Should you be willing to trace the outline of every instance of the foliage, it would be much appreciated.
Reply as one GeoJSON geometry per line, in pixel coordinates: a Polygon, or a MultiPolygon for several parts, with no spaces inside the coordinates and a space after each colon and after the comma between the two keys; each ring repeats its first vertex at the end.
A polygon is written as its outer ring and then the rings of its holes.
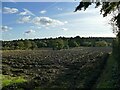
{"type": "Polygon", "coordinates": [[[85,38],[82,37],[82,38],[78,36],[77,36],[73,38],[68,38],[62,37],[56,38],[40,39],[36,39],[30,40],[32,39],[25,40],[27,39],[23,40],[19,40],[7,41],[2,41],[2,47],[3,45],[2,49],[5,50],[23,50],[38,49],[36,50],[43,48],[52,48],[54,50],[68,49],[70,48],[83,46],[90,47],[94,47],[98,45],[95,44],[102,44],[98,46],[112,46],[111,45],[114,38],[106,38],[102,37],[104,38],[94,37],[95,38],[91,37],[85,38]]]}
{"type": "MultiPolygon", "coordinates": [[[[118,80],[117,84],[119,84],[120,82],[120,1],[118,0],[118,2],[110,2],[106,1],[108,2],[103,2],[100,0],[97,1],[99,2],[84,2],[84,0],[82,0],[75,10],[75,11],[80,10],[81,10],[83,7],[85,11],[87,7],[88,9],[89,5],[91,5],[93,3],[97,4],[96,5],[97,8],[101,3],[102,7],[100,11],[102,15],[103,13],[103,17],[105,17],[110,14],[112,15],[112,17],[110,21],[110,25],[111,24],[113,28],[113,32],[116,33],[116,39],[113,44],[113,54],[114,58],[117,62],[116,66],[118,69],[116,73],[118,73],[118,80]]],[[[120,88],[120,85],[117,86],[120,88]]]]}
{"type": "Polygon", "coordinates": [[[101,47],[99,46],[105,47],[103,46],[108,46],[108,43],[105,41],[98,41],[97,43],[96,41],[96,46],[98,46],[101,47]]]}
{"type": "Polygon", "coordinates": [[[64,45],[64,41],[61,39],[57,39],[55,40],[54,40],[52,44],[53,50],[58,50],[63,49],[64,45]]]}
{"type": "Polygon", "coordinates": [[[84,0],[82,0],[78,6],[76,7],[75,12],[79,10],[83,10],[82,9],[86,10],[89,6],[93,4],[93,3],[97,5],[94,7],[97,7],[101,5],[102,5],[102,7],[100,11],[102,15],[103,13],[103,17],[105,17],[109,14],[112,14],[113,16],[112,20],[111,18],[111,23],[114,28],[113,29],[115,33],[116,31],[117,35],[120,31],[120,1],[116,2],[111,2],[105,1],[107,2],[101,2],[103,1],[99,0],[96,2],[84,2],[84,0]],[[117,27],[118,28],[115,27],[116,25],[117,27]]]}

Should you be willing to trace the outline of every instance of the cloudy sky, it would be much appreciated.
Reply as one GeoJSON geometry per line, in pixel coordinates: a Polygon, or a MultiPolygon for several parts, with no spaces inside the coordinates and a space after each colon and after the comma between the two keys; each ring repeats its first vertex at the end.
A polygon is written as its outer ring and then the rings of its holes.
{"type": "Polygon", "coordinates": [[[112,33],[112,27],[107,23],[109,23],[108,19],[110,18],[103,18],[99,11],[101,9],[99,8],[95,9],[93,4],[90,8],[85,11],[83,11],[73,12],[75,8],[79,3],[77,2],[2,2],[2,12],[1,11],[0,13],[2,13],[2,22],[1,30],[0,30],[2,33],[2,40],[7,40],[24,39],[42,38],[57,37],[61,36],[68,37],[73,37],[77,36],[86,37],[92,36],[93,37],[112,37],[116,36],[112,33]]]}

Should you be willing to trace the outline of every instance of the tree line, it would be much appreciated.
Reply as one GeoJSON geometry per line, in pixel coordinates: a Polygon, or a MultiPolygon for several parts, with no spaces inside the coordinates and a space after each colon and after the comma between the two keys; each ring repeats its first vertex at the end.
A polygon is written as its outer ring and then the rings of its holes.
{"type": "Polygon", "coordinates": [[[67,38],[65,37],[51,38],[45,39],[47,38],[43,39],[28,39],[22,40],[24,39],[9,41],[1,41],[2,43],[2,50],[26,50],[30,49],[34,50],[32,49],[50,48],[54,50],[67,49],[75,47],[101,47],[108,46],[112,46],[112,40],[113,42],[114,38],[96,37],[85,37],[87,38],[83,37],[77,36],[76,37],[72,38],[74,37],[67,38]]]}

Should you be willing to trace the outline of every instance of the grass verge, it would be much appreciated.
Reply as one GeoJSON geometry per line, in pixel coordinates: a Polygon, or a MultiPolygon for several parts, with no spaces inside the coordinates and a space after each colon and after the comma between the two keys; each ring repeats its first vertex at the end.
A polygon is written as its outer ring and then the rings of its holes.
{"type": "Polygon", "coordinates": [[[102,74],[99,80],[98,81],[96,89],[97,88],[116,88],[114,86],[115,80],[113,78],[113,72],[115,65],[116,67],[116,62],[113,57],[112,54],[111,54],[108,59],[107,62],[105,69],[102,74]]]}

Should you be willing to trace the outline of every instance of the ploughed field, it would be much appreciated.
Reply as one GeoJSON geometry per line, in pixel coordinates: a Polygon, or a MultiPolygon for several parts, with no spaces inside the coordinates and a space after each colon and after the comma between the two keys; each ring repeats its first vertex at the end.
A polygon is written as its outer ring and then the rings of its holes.
{"type": "Polygon", "coordinates": [[[80,48],[76,48],[65,50],[7,50],[2,52],[2,74],[4,75],[8,75],[12,77],[23,77],[25,80],[25,82],[15,83],[10,84],[3,87],[4,90],[8,90],[6,89],[13,90],[17,90],[18,88],[24,90],[39,90],[39,88],[92,88],[95,84],[101,73],[104,68],[105,64],[110,52],[112,51],[111,48],[107,47],[82,47],[80,48]]]}

